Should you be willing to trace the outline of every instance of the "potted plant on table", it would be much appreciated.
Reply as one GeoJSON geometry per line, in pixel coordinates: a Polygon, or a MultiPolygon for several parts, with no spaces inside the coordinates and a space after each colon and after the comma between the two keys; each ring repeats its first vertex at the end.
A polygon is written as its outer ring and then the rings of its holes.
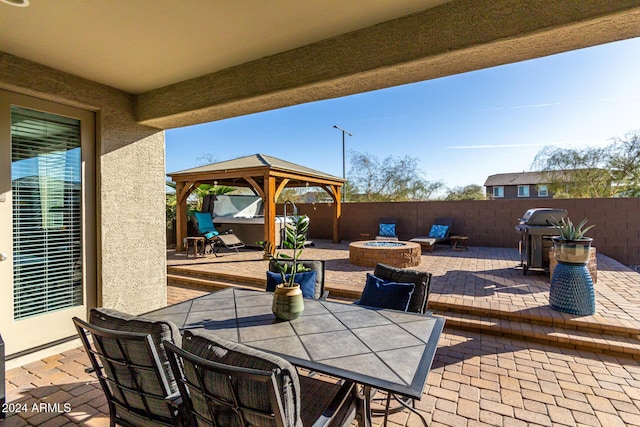
{"type": "Polygon", "coordinates": [[[586,227],[587,219],[583,219],[576,227],[569,218],[563,219],[556,224],[556,228],[560,235],[552,237],[556,259],[560,262],[573,263],[577,264],[586,263],[589,258],[590,250],[593,238],[583,236],[587,231],[594,227],[594,224],[586,227]]]}
{"type": "Polygon", "coordinates": [[[305,214],[297,217],[292,217],[292,223],[285,223],[285,235],[283,243],[286,248],[294,250],[292,255],[275,251],[275,245],[271,242],[257,242],[264,251],[271,264],[276,266],[283,282],[275,288],[272,309],[275,316],[281,320],[292,320],[298,317],[304,309],[303,295],[299,285],[296,281],[296,274],[310,270],[297,262],[303,252],[309,226],[309,218],[305,214]]]}

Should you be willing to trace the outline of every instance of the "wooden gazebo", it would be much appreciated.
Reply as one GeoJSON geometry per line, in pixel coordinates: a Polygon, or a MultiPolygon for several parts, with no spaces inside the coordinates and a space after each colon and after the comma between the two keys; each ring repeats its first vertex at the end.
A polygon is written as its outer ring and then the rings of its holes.
{"type": "Polygon", "coordinates": [[[276,201],[282,190],[286,187],[320,186],[333,198],[334,212],[332,238],[334,242],[340,242],[339,220],[341,213],[341,188],[344,183],[343,179],[312,169],[263,154],[256,154],[167,174],[176,184],[176,238],[177,250],[184,250],[183,240],[187,235],[187,198],[199,185],[204,184],[238,187],[249,187],[262,198],[264,206],[264,241],[276,241],[275,219],[276,215],[276,201]]]}

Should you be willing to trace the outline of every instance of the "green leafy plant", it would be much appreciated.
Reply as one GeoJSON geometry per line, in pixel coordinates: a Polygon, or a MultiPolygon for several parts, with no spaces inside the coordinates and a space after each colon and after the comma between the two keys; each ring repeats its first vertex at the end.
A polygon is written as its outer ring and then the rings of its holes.
{"type": "Polygon", "coordinates": [[[595,226],[593,225],[586,227],[587,219],[583,219],[576,227],[568,217],[560,220],[555,226],[563,240],[578,240],[584,237],[584,234],[589,230],[595,226]]]}
{"type": "Polygon", "coordinates": [[[285,225],[285,233],[284,246],[289,249],[293,249],[293,256],[280,252],[276,252],[274,243],[268,241],[266,242],[262,241],[256,243],[263,249],[270,262],[277,267],[285,287],[293,287],[295,282],[295,274],[297,273],[309,271],[310,269],[297,262],[303,252],[309,225],[309,218],[305,215],[300,216],[291,217],[292,222],[285,225]],[[286,276],[287,274],[291,275],[287,280],[286,276]],[[282,262],[283,260],[291,262],[282,262]]]}

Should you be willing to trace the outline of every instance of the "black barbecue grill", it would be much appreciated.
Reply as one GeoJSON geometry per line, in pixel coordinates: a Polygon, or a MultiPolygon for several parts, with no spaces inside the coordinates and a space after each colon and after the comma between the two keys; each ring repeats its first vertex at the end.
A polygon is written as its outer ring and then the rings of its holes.
{"type": "Polygon", "coordinates": [[[534,208],[526,211],[515,228],[521,234],[521,240],[519,244],[519,248],[521,257],[521,265],[525,275],[529,268],[544,268],[549,266],[549,251],[552,245],[550,237],[559,235],[555,225],[562,219],[567,217],[567,211],[563,209],[541,208],[534,208]]]}

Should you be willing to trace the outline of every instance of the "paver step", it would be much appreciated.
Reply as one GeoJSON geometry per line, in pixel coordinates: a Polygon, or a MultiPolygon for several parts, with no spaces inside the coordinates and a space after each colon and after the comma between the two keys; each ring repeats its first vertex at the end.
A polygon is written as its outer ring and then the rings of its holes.
{"type": "Polygon", "coordinates": [[[231,286],[249,289],[264,289],[264,284],[261,285],[248,283],[243,283],[227,280],[220,280],[209,278],[199,277],[177,274],[167,274],[167,283],[173,285],[192,286],[214,290],[220,290],[231,286]]]}
{"type": "MultiPolygon", "coordinates": [[[[212,289],[221,289],[230,285],[237,286],[248,286],[252,288],[264,289],[266,285],[266,278],[251,276],[245,274],[241,275],[215,271],[206,271],[176,266],[170,266],[167,268],[168,276],[167,280],[169,284],[176,283],[186,285],[192,284],[197,286],[208,287],[212,289]]],[[[330,298],[334,298],[356,300],[360,298],[360,292],[326,285],[325,290],[329,291],[330,298]]]]}
{"type": "Polygon", "coordinates": [[[548,311],[535,310],[511,311],[507,307],[485,302],[466,299],[462,302],[444,296],[431,294],[428,305],[429,309],[438,312],[448,312],[458,314],[467,314],[475,316],[494,318],[535,325],[551,327],[556,329],[577,330],[598,335],[610,335],[633,339],[640,337],[640,329],[630,324],[599,321],[600,317],[596,315],[592,316],[576,316],[558,312],[554,312],[550,316],[548,311]]]}
{"type": "MultiPolygon", "coordinates": [[[[596,318],[591,322],[558,313],[556,317],[550,317],[536,311],[520,312],[511,312],[505,308],[472,300],[456,301],[441,295],[434,294],[430,297],[429,308],[435,314],[447,318],[446,328],[468,330],[496,335],[500,335],[574,348],[578,348],[618,355],[622,354],[639,358],[640,352],[640,331],[633,328],[598,323],[596,318]]],[[[264,289],[266,279],[254,276],[208,271],[197,271],[193,269],[174,266],[168,268],[167,283],[217,290],[232,286],[250,289],[264,289]]],[[[327,283],[326,289],[331,299],[356,300],[360,297],[360,292],[334,287],[327,283]]]]}
{"type": "Polygon", "coordinates": [[[215,281],[225,282],[250,285],[264,288],[266,279],[251,276],[244,274],[232,274],[223,272],[198,270],[188,267],[170,266],[166,268],[168,274],[205,279],[215,281]]]}
{"type": "MultiPolygon", "coordinates": [[[[265,283],[240,283],[227,280],[216,280],[212,279],[179,274],[167,274],[167,283],[170,285],[187,286],[208,289],[212,291],[219,290],[230,287],[236,287],[246,289],[256,289],[263,290],[265,287],[265,283]]],[[[357,299],[352,297],[348,292],[342,292],[339,288],[333,292],[329,292],[328,300],[353,302],[357,299]]]]}
{"type": "Polygon", "coordinates": [[[466,330],[488,334],[505,336],[560,346],[614,355],[623,355],[636,359],[640,359],[640,340],[635,338],[600,334],[576,330],[571,330],[554,327],[525,323],[521,321],[514,321],[502,318],[498,318],[459,313],[433,311],[435,315],[446,317],[446,328],[466,330]]]}

